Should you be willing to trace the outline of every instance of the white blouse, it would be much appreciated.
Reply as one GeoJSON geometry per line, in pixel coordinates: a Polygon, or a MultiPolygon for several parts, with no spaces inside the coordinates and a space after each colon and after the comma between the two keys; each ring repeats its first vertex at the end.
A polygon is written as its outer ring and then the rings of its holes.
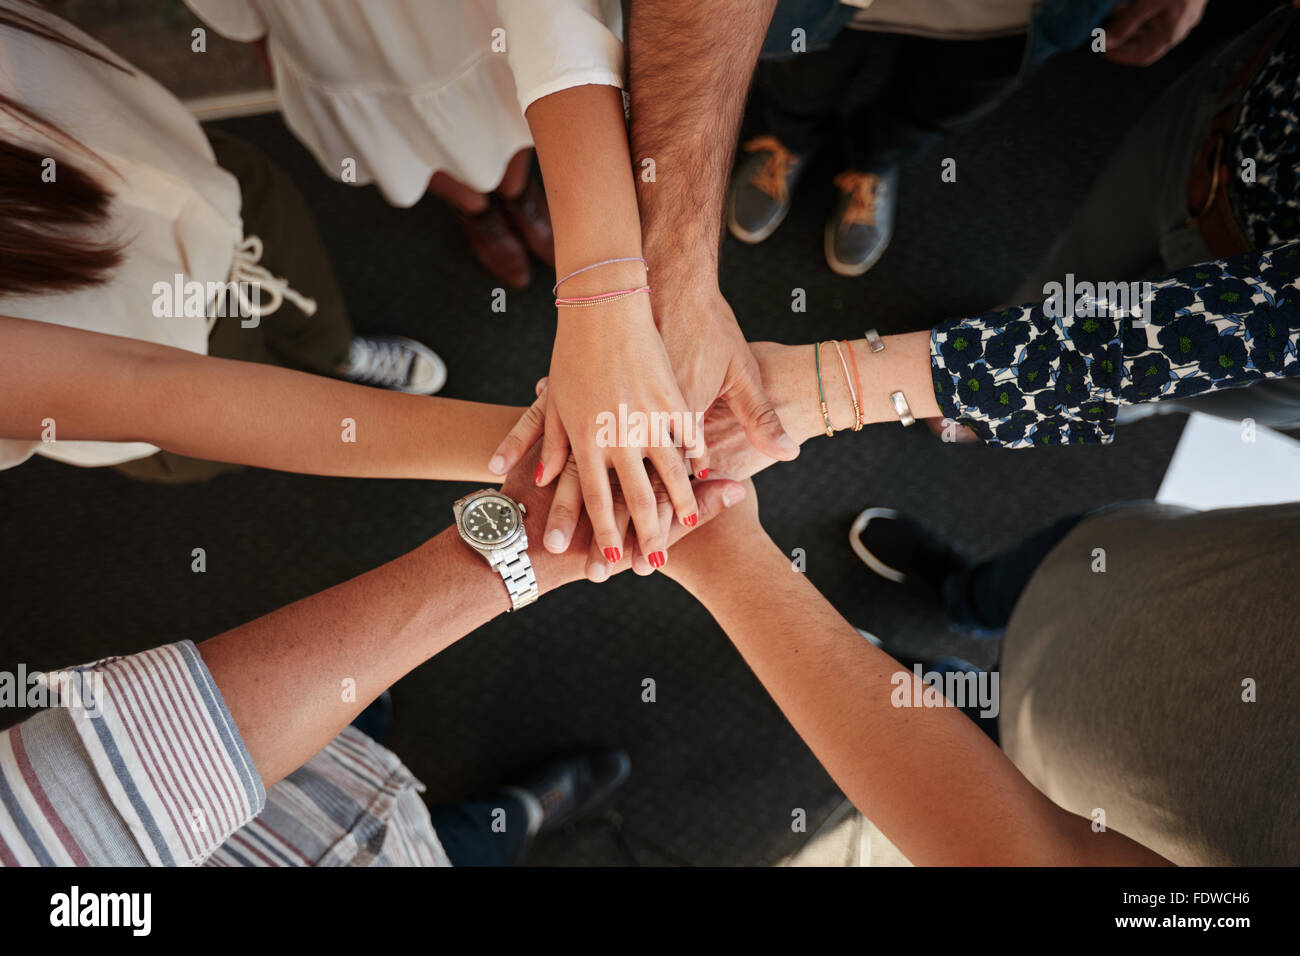
{"type": "Polygon", "coordinates": [[[619,0],[184,0],[199,17],[225,37],[246,42],[265,37],[285,122],[333,179],[362,184],[375,183],[388,202],[399,207],[413,206],[425,193],[430,177],[439,170],[481,193],[497,187],[512,156],[532,143],[524,112],[537,98],[574,86],[596,84],[623,87],[622,17],[619,0]]]}
{"type": "MultiPolygon", "coordinates": [[[[213,152],[198,123],[173,95],[85,34],[35,6],[0,0],[0,8],[29,16],[133,72],[124,73],[81,52],[22,31],[0,26],[0,92],[52,123],[103,160],[107,169],[75,146],[36,130],[0,108],[0,136],[55,159],[53,189],[57,189],[59,163],[74,162],[83,171],[96,176],[112,193],[110,238],[124,243],[124,260],[105,283],[94,288],[58,294],[0,297],[0,314],[134,338],[207,354],[209,318],[199,315],[155,316],[155,282],[174,286],[177,273],[187,282],[225,283],[243,238],[240,189],[234,177],[215,164],[213,152]]],[[[153,445],[74,441],[38,442],[0,440],[0,469],[19,464],[35,453],[79,465],[108,465],[143,457],[158,451],[153,445]]]]}

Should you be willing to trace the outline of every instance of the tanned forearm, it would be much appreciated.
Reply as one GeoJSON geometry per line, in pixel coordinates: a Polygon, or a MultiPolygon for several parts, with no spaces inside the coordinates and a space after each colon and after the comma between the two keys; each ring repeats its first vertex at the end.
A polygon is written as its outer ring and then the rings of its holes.
{"type": "Polygon", "coordinates": [[[776,0],[632,0],[628,36],[632,157],[639,174],[645,159],[654,160],[654,182],[638,174],[637,185],[645,249],[653,271],[670,250],[686,248],[698,269],[716,274],[723,201],[748,88],[776,0]]]}
{"type": "Polygon", "coordinates": [[[0,351],[7,357],[0,369],[0,438],[39,440],[48,436],[45,420],[52,420],[55,440],[145,442],[185,456],[309,474],[499,482],[486,468],[493,449],[509,431],[524,409],[384,391],[267,365],[214,358],[141,341],[26,320],[0,317],[0,351]]]}
{"type": "Polygon", "coordinates": [[[890,396],[897,391],[902,391],[914,416],[919,419],[940,415],[932,381],[929,331],[883,336],[885,350],[873,353],[865,338],[849,340],[846,361],[851,353],[858,377],[848,376],[832,342],[821,345],[821,392],[817,387],[817,370],[813,343],[779,347],[779,351],[764,350],[762,364],[764,384],[789,432],[798,443],[826,433],[819,397],[825,395],[826,415],[836,432],[853,427],[859,410],[864,424],[898,422],[899,418],[890,396]],[[859,408],[854,409],[853,398],[856,394],[859,408]]]}
{"type": "MultiPolygon", "coordinates": [[[[423,546],[372,571],[203,642],[198,646],[267,788],[315,755],[381,692],[418,665],[510,607],[508,592],[499,574],[461,540],[454,526],[442,532],[423,546]]],[[[583,577],[591,530],[585,521],[575,535],[575,549],[557,556],[541,548],[528,548],[540,595],[583,577]]],[[[541,539],[551,493],[534,485],[531,472],[537,456],[531,453],[507,480],[504,490],[525,508],[524,526],[530,542],[541,539]]],[[[701,528],[726,508],[725,493],[743,499],[743,488],[715,480],[699,486],[699,511],[701,528]]],[[[673,541],[689,529],[675,526],[673,541]]],[[[626,556],[615,571],[630,565],[626,556]]]]}
{"type": "MultiPolygon", "coordinates": [[[[510,607],[509,595],[500,576],[450,527],[419,548],[365,574],[280,609],[200,644],[199,650],[223,696],[265,785],[269,787],[312,757],[380,693],[418,665],[510,607]]],[[[586,537],[578,553],[556,556],[536,547],[528,549],[541,595],[582,576],[586,537]]],[[[544,526],[547,496],[532,483],[530,467],[536,459],[530,456],[506,482],[506,492],[526,507],[525,530],[531,541],[539,539],[544,526]]],[[[700,509],[707,517],[719,509],[700,509]]]]}
{"type": "MultiPolygon", "coordinates": [[[[897,662],[862,639],[765,535],[751,535],[737,545],[736,566],[743,562],[745,574],[731,575],[675,570],[680,579],[716,618],[778,705],[846,795],[913,863],[950,865],[1147,864],[1163,862],[1156,855],[1116,832],[1091,833],[1089,822],[1058,807],[1034,787],[977,727],[953,707],[894,707],[895,674],[903,670],[897,662]]],[[[712,554],[709,566],[728,560],[712,554]]]]}
{"type": "Polygon", "coordinates": [[[315,755],[385,689],[415,667],[510,607],[501,579],[461,541],[453,527],[420,548],[370,572],[201,643],[198,648],[220,690],[265,785],[269,787],[315,755]]]}

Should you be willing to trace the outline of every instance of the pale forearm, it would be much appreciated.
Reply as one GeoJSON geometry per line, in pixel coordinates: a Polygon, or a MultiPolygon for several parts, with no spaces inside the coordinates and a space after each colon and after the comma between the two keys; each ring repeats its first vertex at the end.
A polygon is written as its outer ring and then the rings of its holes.
{"type": "MultiPolygon", "coordinates": [[[[890,397],[893,392],[902,391],[914,416],[919,419],[939,415],[931,378],[929,332],[919,332],[881,337],[886,347],[882,352],[872,352],[865,338],[848,340],[858,375],[854,382],[850,364],[848,376],[832,342],[821,346],[822,388],[832,428],[838,431],[854,426],[855,412],[849,386],[854,384],[864,424],[896,422],[900,419],[890,397]]],[[[791,436],[800,442],[825,433],[825,422],[820,405],[814,346],[810,344],[785,347],[762,364],[765,386],[791,436]]]]}
{"type": "MultiPolygon", "coordinates": [[[[699,275],[716,284],[716,265],[725,190],[750,80],[776,0],[716,0],[707,4],[684,0],[633,0],[628,35],[632,155],[638,166],[646,159],[654,160],[654,179],[639,175],[637,185],[647,257],[655,271],[673,268],[672,262],[690,263],[699,275]]],[[[687,277],[668,276],[673,282],[687,277]]]]}
{"type": "Polygon", "coordinates": [[[130,339],[19,319],[0,318],[0,342],[8,359],[0,373],[0,389],[7,397],[0,411],[0,437],[37,440],[49,437],[50,420],[55,440],[145,442],[192,457],[302,473],[347,476],[499,481],[485,469],[493,449],[518,418],[522,409],[389,392],[266,365],[220,359],[130,339]]]}
{"type": "Polygon", "coordinates": [[[717,619],[789,720],[853,803],[917,864],[969,864],[1156,863],[1160,859],[1117,833],[1092,834],[1086,821],[1064,811],[1035,789],[981,731],[953,707],[895,707],[898,663],[861,638],[767,538],[755,535],[734,558],[744,562],[745,575],[687,574],[682,580],[717,619]]]}
{"type": "MultiPolygon", "coordinates": [[[[559,277],[606,259],[641,256],[641,232],[620,89],[611,86],[585,85],[563,90],[536,100],[526,114],[534,139],[545,185],[555,239],[556,270],[559,277]]],[[[627,262],[586,272],[564,283],[563,295],[579,296],[644,285],[645,270],[639,263],[627,262]]]]}

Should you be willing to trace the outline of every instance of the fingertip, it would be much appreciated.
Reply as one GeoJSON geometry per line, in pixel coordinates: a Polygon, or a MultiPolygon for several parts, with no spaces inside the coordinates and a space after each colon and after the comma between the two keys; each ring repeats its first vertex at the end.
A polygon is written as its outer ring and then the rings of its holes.
{"type": "Polygon", "coordinates": [[[688,467],[692,474],[701,480],[706,479],[709,472],[710,462],[708,450],[700,445],[688,459],[688,467]]]}
{"type": "Polygon", "coordinates": [[[704,523],[744,500],[747,492],[743,483],[725,479],[716,479],[697,485],[697,500],[699,507],[699,519],[704,523]]]}
{"type": "Polygon", "coordinates": [[[786,432],[782,431],[776,441],[776,447],[782,453],[779,457],[783,460],[787,461],[792,460],[799,455],[800,448],[786,432]]]}
{"type": "Polygon", "coordinates": [[[722,503],[725,508],[730,508],[743,501],[747,493],[745,486],[737,482],[728,482],[722,491],[721,498],[722,503]]]}
{"type": "Polygon", "coordinates": [[[691,455],[687,460],[688,468],[692,475],[701,480],[706,480],[710,469],[710,460],[708,452],[706,448],[701,447],[696,449],[696,453],[691,455]]]}

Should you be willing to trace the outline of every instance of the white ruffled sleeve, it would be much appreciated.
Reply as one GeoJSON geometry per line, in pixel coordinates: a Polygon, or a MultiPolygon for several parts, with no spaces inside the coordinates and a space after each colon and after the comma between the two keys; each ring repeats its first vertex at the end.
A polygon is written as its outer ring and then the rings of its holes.
{"type": "Polygon", "coordinates": [[[252,0],[183,0],[193,13],[208,26],[224,37],[240,42],[256,41],[266,35],[268,27],[252,0]]]}
{"type": "Polygon", "coordinates": [[[621,8],[617,0],[497,0],[498,14],[505,29],[506,51],[516,85],[521,111],[538,99],[571,87],[594,84],[624,88],[624,63],[621,8]]]}

